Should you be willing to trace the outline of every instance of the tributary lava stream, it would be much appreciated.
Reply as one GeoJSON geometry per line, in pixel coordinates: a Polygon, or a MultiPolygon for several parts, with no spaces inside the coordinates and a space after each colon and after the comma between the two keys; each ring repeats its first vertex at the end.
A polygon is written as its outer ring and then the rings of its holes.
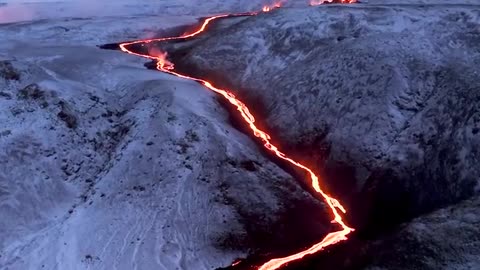
{"type": "MultiPolygon", "coordinates": [[[[121,50],[127,53],[156,61],[158,70],[181,78],[198,82],[210,90],[222,96],[237,108],[238,112],[249,127],[254,136],[258,138],[262,141],[265,148],[272,152],[278,157],[303,170],[309,175],[313,189],[326,201],[332,213],[333,218],[332,223],[336,223],[341,226],[341,230],[327,234],[320,242],[298,253],[285,257],[272,259],[260,266],[257,270],[273,270],[278,269],[290,262],[300,259],[307,255],[313,254],[327,247],[347,239],[347,235],[354,231],[354,229],[346,225],[342,218],[340,211],[345,215],[346,211],[339,201],[328,194],[321,189],[319,177],[308,167],[294,160],[284,153],[279,150],[275,145],[271,143],[271,138],[269,134],[259,129],[255,124],[255,118],[250,112],[247,106],[234,95],[230,90],[218,88],[210,82],[202,79],[179,73],[175,68],[174,64],[167,59],[167,53],[159,53],[156,55],[143,54],[135,52],[129,48],[133,45],[144,44],[154,42],[162,42],[174,40],[182,40],[195,37],[206,31],[207,26],[216,20],[229,17],[250,16],[254,16],[262,12],[268,12],[281,6],[281,2],[278,1],[271,5],[264,7],[261,12],[256,12],[233,14],[227,14],[212,16],[203,21],[199,28],[193,32],[174,37],[169,37],[134,41],[120,44],[121,50]]],[[[312,0],[311,5],[317,5],[320,1],[312,0]]],[[[347,3],[352,3],[356,0],[340,1],[347,3]]],[[[332,2],[327,0],[326,2],[332,2]]]]}

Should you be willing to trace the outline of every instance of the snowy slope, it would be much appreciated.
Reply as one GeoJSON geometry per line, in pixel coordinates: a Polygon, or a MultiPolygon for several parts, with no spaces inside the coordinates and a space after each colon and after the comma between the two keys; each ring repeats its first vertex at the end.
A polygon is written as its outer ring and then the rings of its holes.
{"type": "MultiPolygon", "coordinates": [[[[323,205],[300,188],[293,178],[263,156],[256,145],[247,137],[232,127],[227,114],[212,94],[196,84],[144,69],[144,60],[118,52],[100,50],[94,45],[154,35],[168,28],[192,22],[213,8],[221,7],[225,9],[239,7],[239,2],[209,1],[201,11],[195,11],[187,1],[179,8],[169,6],[173,1],[150,1],[146,5],[136,2],[114,2],[122,7],[117,10],[109,6],[113,1],[99,4],[94,10],[77,9],[78,1],[51,4],[18,4],[33,12],[33,16],[10,18],[23,21],[0,25],[0,193],[0,269],[18,270],[33,269],[147,269],[210,269],[230,264],[237,257],[245,257],[250,250],[273,250],[288,246],[303,246],[321,237],[331,226],[323,205]],[[303,228],[297,235],[286,233],[303,228]]],[[[9,5],[0,7],[2,16],[12,15],[9,5]]]]}
{"type": "Polygon", "coordinates": [[[396,269],[478,269],[480,253],[478,224],[479,220],[478,208],[480,185],[480,135],[480,2],[456,1],[430,1],[431,5],[423,5],[413,1],[388,1],[387,5],[371,2],[367,5],[347,6],[331,5],[307,9],[301,8],[278,10],[271,13],[246,19],[232,27],[213,31],[194,42],[178,45],[170,54],[180,68],[196,75],[208,78],[232,90],[254,107],[269,128],[290,151],[296,151],[298,157],[318,165],[326,175],[325,179],[349,210],[347,217],[361,233],[326,253],[318,254],[318,261],[300,263],[287,269],[361,269],[367,266],[371,270],[396,269]],[[399,222],[408,222],[393,229],[399,222]]]}
{"type": "Polygon", "coordinates": [[[467,197],[479,192],[480,174],[478,164],[480,88],[477,78],[480,73],[480,5],[424,5],[388,6],[366,5],[350,6],[328,5],[308,9],[300,8],[280,10],[247,19],[233,27],[213,32],[182,48],[178,44],[179,66],[229,87],[261,113],[272,133],[277,134],[284,146],[298,152],[298,157],[316,161],[329,177],[331,185],[353,209],[354,220],[360,224],[367,222],[377,224],[408,218],[467,197]]]}

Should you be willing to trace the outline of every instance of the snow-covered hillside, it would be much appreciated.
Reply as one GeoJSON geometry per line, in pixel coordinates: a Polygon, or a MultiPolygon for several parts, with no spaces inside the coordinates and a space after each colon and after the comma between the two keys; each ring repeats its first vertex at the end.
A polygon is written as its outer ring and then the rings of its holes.
{"type": "MultiPolygon", "coordinates": [[[[230,27],[216,29],[192,42],[176,45],[169,53],[178,68],[227,88],[246,101],[289,153],[295,153],[297,158],[316,165],[323,173],[330,188],[350,210],[346,218],[363,234],[375,234],[396,224],[473,196],[478,199],[480,188],[480,152],[480,86],[478,79],[480,72],[480,5],[468,5],[461,1],[452,1],[448,4],[421,5],[399,1],[388,5],[370,4],[346,6],[330,5],[307,8],[282,9],[246,19],[230,27]]],[[[392,262],[391,269],[463,269],[478,265],[479,241],[468,242],[472,234],[478,239],[478,230],[455,234],[442,247],[434,234],[444,235],[456,225],[436,225],[434,215],[425,217],[425,230],[430,232],[424,238],[421,230],[408,230],[408,237],[419,237],[421,241],[410,241],[397,234],[392,238],[401,240],[407,246],[397,245],[398,254],[384,252],[386,257],[379,265],[389,270],[388,258],[402,256],[399,262],[392,262]],[[425,250],[423,263],[405,258],[420,258],[408,252],[416,248],[425,250]],[[463,252],[447,246],[464,242],[470,243],[463,252]]],[[[463,219],[474,206],[459,205],[451,208],[457,214],[450,216],[459,227],[474,228],[478,222],[477,215],[467,219],[472,223],[463,224],[463,219]]],[[[342,258],[346,261],[354,261],[347,252],[342,258]]],[[[333,267],[329,263],[317,267],[333,267]]]]}
{"type": "MultiPolygon", "coordinates": [[[[96,45],[163,35],[210,14],[256,10],[272,1],[128,0],[0,1],[0,269],[17,270],[33,269],[206,270],[228,265],[236,258],[305,246],[320,239],[328,231],[335,229],[322,202],[311,196],[290,175],[264,155],[258,145],[231,125],[227,111],[214,95],[199,85],[144,68],[145,60],[115,51],[100,50],[96,45]]],[[[477,0],[372,0],[349,8],[332,5],[307,9],[307,0],[286,1],[289,8],[249,18],[229,28],[227,23],[186,46],[176,43],[176,56],[183,55],[178,67],[196,68],[198,74],[222,79],[220,83],[232,86],[261,117],[257,120],[269,128],[288,153],[294,153],[308,164],[323,164],[330,185],[351,206],[347,215],[357,225],[372,226],[371,216],[381,225],[395,213],[409,218],[478,192],[479,75],[480,14],[477,0]],[[352,213],[354,206],[365,207],[352,213]]],[[[371,258],[369,269],[477,269],[480,248],[478,244],[478,197],[417,218],[385,237],[348,242],[360,247],[357,253],[334,254],[333,260],[341,260],[337,269],[371,258]]],[[[330,261],[321,268],[332,267],[330,261]]]]}
{"type": "Polygon", "coordinates": [[[94,45],[155,35],[172,27],[191,23],[217,8],[239,8],[239,2],[210,1],[197,11],[189,2],[169,1],[120,2],[72,1],[68,3],[49,3],[14,4],[32,11],[32,16],[18,17],[18,12],[9,5],[0,7],[1,21],[20,21],[0,25],[0,191],[0,269],[19,270],[62,269],[147,269],[211,269],[229,264],[237,257],[245,257],[250,250],[271,251],[285,246],[310,244],[330,229],[329,217],[320,202],[301,189],[293,178],[265,157],[250,139],[231,126],[227,113],[213,95],[199,85],[143,68],[144,60],[118,52],[100,50],[94,45]],[[286,233],[301,228],[299,235],[286,233]]]}
{"type": "Polygon", "coordinates": [[[477,78],[480,73],[480,6],[451,5],[399,6],[347,6],[331,5],[312,8],[297,8],[280,10],[247,19],[233,27],[214,31],[183,48],[177,45],[179,66],[230,87],[256,109],[270,129],[290,151],[296,151],[299,158],[315,159],[328,175],[332,185],[360,214],[358,221],[362,222],[394,216],[400,218],[414,215],[466,197],[478,191],[480,171],[476,165],[480,155],[476,150],[480,145],[478,134],[479,125],[480,87],[477,78]]]}

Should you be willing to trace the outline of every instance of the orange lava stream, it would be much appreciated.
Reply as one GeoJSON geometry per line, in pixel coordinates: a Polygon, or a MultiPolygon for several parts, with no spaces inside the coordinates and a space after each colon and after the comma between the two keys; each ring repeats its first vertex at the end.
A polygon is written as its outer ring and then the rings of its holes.
{"type": "MultiPolygon", "coordinates": [[[[261,139],[265,147],[280,158],[307,172],[311,180],[311,184],[315,191],[321,195],[328,205],[332,212],[333,216],[332,222],[340,225],[342,230],[330,233],[320,242],[298,253],[285,257],[272,259],[258,268],[258,270],[273,270],[278,269],[288,263],[303,258],[304,256],[318,252],[326,247],[347,239],[347,235],[354,231],[354,229],[346,225],[342,219],[340,212],[346,213],[346,211],[339,201],[323,191],[320,186],[319,178],[311,169],[300,163],[290,158],[278,149],[271,141],[270,135],[255,126],[255,119],[245,104],[235,97],[231,91],[215,87],[212,83],[202,79],[192,77],[175,71],[173,63],[167,60],[167,53],[161,53],[155,56],[144,54],[136,53],[128,49],[129,46],[137,44],[155,42],[183,39],[196,36],[204,32],[207,26],[213,21],[221,18],[237,16],[254,16],[261,12],[250,12],[252,13],[232,14],[226,14],[213,16],[205,20],[199,28],[194,32],[175,37],[171,37],[151,39],[128,42],[120,44],[120,48],[123,52],[145,58],[157,61],[157,70],[182,78],[195,81],[203,85],[210,90],[213,91],[227,99],[236,108],[255,136],[261,139]]],[[[272,10],[271,8],[265,11],[266,12],[272,10]]],[[[276,8],[276,6],[271,7],[276,8]]]]}

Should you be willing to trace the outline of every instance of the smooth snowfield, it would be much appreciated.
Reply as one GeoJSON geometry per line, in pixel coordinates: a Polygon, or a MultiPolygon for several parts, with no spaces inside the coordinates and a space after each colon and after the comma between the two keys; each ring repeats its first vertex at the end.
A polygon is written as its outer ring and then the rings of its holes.
{"type": "MultiPolygon", "coordinates": [[[[43,19],[62,18],[129,16],[151,16],[162,17],[166,16],[197,15],[203,16],[213,14],[259,10],[264,6],[272,3],[275,1],[263,0],[254,0],[244,1],[240,0],[218,1],[184,0],[140,0],[136,1],[128,0],[104,1],[90,0],[69,0],[65,1],[47,0],[28,1],[16,0],[0,1],[0,23],[39,20],[43,19]]],[[[284,1],[286,6],[306,6],[308,2],[301,0],[284,1]]]]}

